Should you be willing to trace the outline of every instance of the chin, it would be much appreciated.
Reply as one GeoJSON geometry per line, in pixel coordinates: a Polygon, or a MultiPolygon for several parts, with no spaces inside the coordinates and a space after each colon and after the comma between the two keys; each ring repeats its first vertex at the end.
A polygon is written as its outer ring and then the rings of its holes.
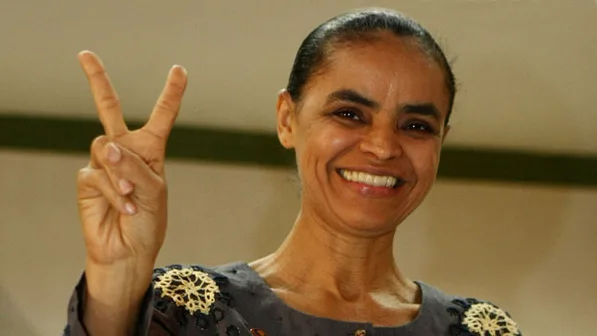
{"type": "Polygon", "coordinates": [[[351,196],[339,199],[334,204],[335,212],[340,223],[351,230],[374,235],[385,234],[393,232],[410,213],[410,203],[408,197],[377,198],[349,197],[351,196]]]}
{"type": "Polygon", "coordinates": [[[340,220],[341,225],[344,226],[347,231],[369,237],[380,236],[393,233],[399,225],[402,217],[397,214],[383,214],[383,212],[361,211],[365,209],[354,208],[350,210],[344,210],[344,214],[340,220]]]}

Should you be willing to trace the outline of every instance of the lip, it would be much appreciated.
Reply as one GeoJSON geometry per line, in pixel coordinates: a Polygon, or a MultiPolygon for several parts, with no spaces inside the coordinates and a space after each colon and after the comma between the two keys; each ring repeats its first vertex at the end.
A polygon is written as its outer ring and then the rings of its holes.
{"type": "Polygon", "coordinates": [[[345,170],[363,172],[371,175],[384,176],[391,176],[403,181],[406,182],[406,180],[401,173],[394,170],[376,167],[356,167],[346,167],[338,168],[337,170],[338,174],[341,170],[345,170]]]}
{"type": "Polygon", "coordinates": [[[364,167],[356,168],[353,167],[349,168],[342,168],[335,170],[342,183],[362,196],[370,198],[382,198],[393,197],[400,193],[404,188],[407,181],[394,171],[372,167],[364,167]],[[346,180],[341,174],[339,170],[347,170],[363,172],[374,175],[385,176],[392,176],[398,179],[397,185],[393,188],[372,186],[367,184],[356,182],[346,180]]]}

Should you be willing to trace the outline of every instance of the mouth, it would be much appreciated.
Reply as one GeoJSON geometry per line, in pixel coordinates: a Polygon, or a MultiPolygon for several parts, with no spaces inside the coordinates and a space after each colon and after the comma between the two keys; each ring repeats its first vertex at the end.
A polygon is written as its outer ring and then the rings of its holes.
{"type": "Polygon", "coordinates": [[[396,176],[384,175],[376,175],[364,172],[345,169],[338,169],[337,171],[340,176],[347,181],[367,185],[372,187],[383,188],[396,189],[404,184],[405,180],[401,178],[396,176]]]}

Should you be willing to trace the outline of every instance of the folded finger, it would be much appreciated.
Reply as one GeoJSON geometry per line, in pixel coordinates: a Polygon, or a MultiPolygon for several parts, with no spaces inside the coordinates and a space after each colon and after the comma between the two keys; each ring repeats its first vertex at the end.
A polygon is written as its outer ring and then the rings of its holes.
{"type": "Polygon", "coordinates": [[[121,176],[118,176],[112,168],[112,165],[120,160],[120,150],[114,145],[110,145],[110,140],[105,136],[99,136],[92,142],[91,151],[91,158],[89,163],[89,167],[95,169],[101,169],[105,170],[106,174],[109,178],[112,185],[121,195],[127,195],[133,192],[134,188],[134,184],[129,180],[121,176]]]}
{"type": "Polygon", "coordinates": [[[87,198],[91,198],[100,196],[105,198],[112,207],[125,214],[134,214],[136,211],[136,207],[129,198],[120,194],[114,187],[108,174],[103,169],[95,169],[87,167],[80,170],[77,176],[77,181],[80,192],[81,201],[83,201],[87,198]],[[95,192],[89,193],[90,190],[95,192]]]}
{"type": "Polygon", "coordinates": [[[101,151],[97,151],[100,155],[97,156],[97,160],[110,177],[115,188],[125,194],[131,193],[133,185],[134,187],[134,193],[136,197],[141,196],[150,197],[155,195],[162,188],[164,184],[160,176],[154,172],[148,164],[137,154],[122,146],[115,142],[106,142],[101,151]],[[131,187],[127,189],[126,184],[131,187]]]}

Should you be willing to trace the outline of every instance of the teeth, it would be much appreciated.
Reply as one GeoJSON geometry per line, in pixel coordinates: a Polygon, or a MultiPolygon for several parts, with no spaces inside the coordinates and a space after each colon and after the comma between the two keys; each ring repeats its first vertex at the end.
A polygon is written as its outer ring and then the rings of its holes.
{"type": "Polygon", "coordinates": [[[380,176],[368,174],[368,173],[352,171],[344,170],[340,170],[340,174],[347,180],[349,181],[362,183],[378,187],[388,187],[390,188],[395,186],[397,182],[397,178],[390,176],[380,176]]]}

